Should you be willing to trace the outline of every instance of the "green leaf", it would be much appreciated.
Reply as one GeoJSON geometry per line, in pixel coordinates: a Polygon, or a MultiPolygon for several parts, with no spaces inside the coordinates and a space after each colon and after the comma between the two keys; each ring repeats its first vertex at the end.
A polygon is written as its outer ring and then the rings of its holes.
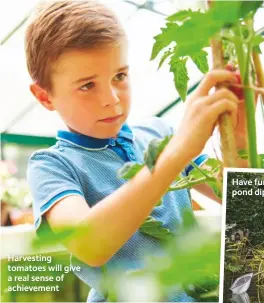
{"type": "Polygon", "coordinates": [[[240,10],[240,17],[242,18],[246,17],[249,13],[254,13],[258,10],[257,9],[261,7],[263,3],[263,1],[240,1],[241,5],[240,10]]]}
{"type": "Polygon", "coordinates": [[[262,35],[258,34],[254,36],[252,40],[252,46],[255,47],[259,46],[260,44],[264,42],[264,37],[262,35]]]}
{"type": "Polygon", "coordinates": [[[174,76],[174,81],[175,87],[180,96],[183,101],[185,101],[187,93],[187,86],[189,78],[186,66],[187,58],[183,59],[179,59],[175,54],[171,57],[170,64],[170,71],[173,72],[174,76]]]}
{"type": "Polygon", "coordinates": [[[195,11],[192,11],[191,9],[187,10],[183,10],[179,11],[172,15],[166,18],[166,20],[171,21],[169,22],[173,22],[177,21],[181,22],[195,15],[195,14],[199,14],[201,12],[197,11],[199,12],[195,11]]]}
{"type": "Polygon", "coordinates": [[[166,50],[160,60],[158,68],[159,69],[167,58],[171,55],[173,54],[173,52],[169,50],[167,52],[166,50]]]}
{"type": "Polygon", "coordinates": [[[219,283],[219,276],[215,275],[212,276],[204,277],[199,281],[197,283],[186,286],[184,286],[184,289],[188,295],[194,298],[196,302],[216,302],[218,301],[219,289],[218,291],[219,283]],[[210,300],[205,300],[205,298],[210,298],[210,300]]]}
{"type": "Polygon", "coordinates": [[[194,180],[202,178],[204,176],[201,171],[204,171],[206,174],[207,172],[208,171],[200,168],[200,170],[199,170],[195,168],[194,168],[189,172],[188,176],[191,181],[195,181],[194,180]]]}
{"type": "Polygon", "coordinates": [[[55,233],[51,231],[50,227],[44,219],[43,223],[40,227],[38,233],[38,237],[34,238],[32,241],[32,249],[37,251],[41,248],[43,248],[55,246],[59,244],[63,244],[68,241],[72,239],[76,239],[86,234],[89,229],[89,224],[86,222],[79,223],[78,225],[74,227],[70,224],[67,226],[65,225],[60,227],[58,231],[55,233]]]}
{"type": "Polygon", "coordinates": [[[39,237],[34,238],[32,241],[32,249],[37,251],[38,249],[43,248],[55,246],[67,240],[72,238],[73,232],[72,230],[66,229],[60,233],[56,233],[56,234],[51,232],[47,225],[46,226],[42,225],[41,233],[39,233],[39,237]]]}
{"type": "Polygon", "coordinates": [[[162,151],[168,143],[172,136],[167,136],[162,139],[158,139],[156,138],[152,140],[151,141],[147,149],[144,154],[144,159],[145,163],[151,172],[153,169],[155,164],[158,157],[162,151]]]}
{"type": "Polygon", "coordinates": [[[208,181],[210,182],[206,182],[212,189],[214,193],[216,196],[217,197],[220,199],[222,199],[222,187],[221,189],[215,180],[215,182],[213,181],[208,181]]]}
{"type": "Polygon", "coordinates": [[[144,164],[140,164],[132,162],[127,162],[122,168],[118,170],[118,176],[119,178],[130,179],[132,178],[143,168],[144,164]]]}
{"type": "Polygon", "coordinates": [[[162,33],[154,37],[155,41],[154,45],[153,46],[152,52],[150,60],[156,59],[155,58],[161,50],[168,46],[174,41],[175,41],[175,31],[178,26],[176,23],[166,23],[166,27],[165,28],[161,28],[162,33]]]}
{"type": "Polygon", "coordinates": [[[239,19],[250,11],[250,8],[244,7],[241,11],[241,1],[214,1],[213,5],[211,9],[204,13],[198,13],[192,16],[188,19],[180,26],[175,30],[175,40],[177,44],[177,48],[176,55],[181,56],[193,55],[198,52],[203,48],[209,45],[209,41],[215,34],[219,33],[221,28],[234,25],[239,21],[239,19]]]}
{"type": "Polygon", "coordinates": [[[241,12],[241,1],[214,1],[212,7],[208,12],[212,19],[221,24],[221,27],[225,26],[225,27],[235,23],[239,20],[241,12]]]}
{"type": "Polygon", "coordinates": [[[208,55],[206,51],[202,50],[196,54],[190,56],[192,60],[196,65],[199,70],[203,73],[207,73],[209,69],[208,61],[207,57],[208,55]]]}
{"type": "Polygon", "coordinates": [[[204,165],[208,166],[212,169],[217,169],[215,168],[219,167],[219,165],[223,165],[223,164],[220,160],[213,158],[208,158],[204,163],[204,165]]]}
{"type": "Polygon", "coordinates": [[[194,228],[198,225],[197,224],[193,211],[191,209],[187,209],[187,208],[183,210],[183,213],[182,218],[183,216],[183,221],[182,226],[183,232],[189,231],[189,230],[194,228]]]}
{"type": "MultiPolygon", "coordinates": [[[[168,264],[164,256],[166,266],[162,269],[159,275],[160,280],[165,286],[180,284],[184,285],[198,283],[205,277],[209,277],[215,275],[219,275],[220,245],[220,234],[210,234],[205,230],[197,228],[180,235],[178,240],[177,238],[169,243],[170,249],[166,257],[166,259],[168,254],[171,257],[168,264]]],[[[162,264],[162,258],[159,263],[162,264]]]]}
{"type": "MultiPolygon", "coordinates": [[[[221,182],[217,179],[219,179],[218,172],[222,169],[223,163],[215,158],[208,158],[200,167],[195,167],[189,172],[188,176],[183,176],[181,175],[176,178],[174,182],[169,189],[171,191],[178,190],[192,187],[195,183],[195,185],[202,184],[206,183],[212,188],[215,193],[217,197],[221,198],[222,193],[221,182]]],[[[193,165],[195,164],[190,164],[193,165]]]]}
{"type": "Polygon", "coordinates": [[[211,16],[205,13],[199,13],[186,21],[180,26],[175,30],[175,40],[177,45],[176,54],[178,57],[185,56],[189,56],[194,55],[201,51],[205,47],[210,46],[210,38],[221,29],[221,23],[214,21],[211,16]]]}
{"type": "Polygon", "coordinates": [[[148,216],[144,223],[140,226],[139,231],[155,238],[160,240],[164,240],[166,241],[172,238],[173,236],[173,235],[170,231],[170,230],[162,226],[162,223],[151,216],[148,216]]]}
{"type": "Polygon", "coordinates": [[[210,158],[208,159],[203,163],[202,168],[206,170],[208,173],[208,171],[214,173],[210,175],[212,176],[216,176],[216,175],[220,170],[223,166],[223,163],[219,160],[214,158],[210,158]]]}
{"type": "Polygon", "coordinates": [[[212,9],[209,10],[209,13],[215,21],[219,21],[223,25],[220,27],[228,26],[236,24],[239,20],[239,19],[248,17],[249,13],[250,14],[252,18],[254,14],[258,8],[262,5],[263,1],[214,1],[212,8],[212,9]]]}
{"type": "Polygon", "coordinates": [[[259,54],[262,54],[262,52],[259,46],[255,46],[254,48],[253,46],[253,51],[259,54]]]}
{"type": "Polygon", "coordinates": [[[250,14],[252,18],[254,14],[258,8],[262,5],[263,1],[240,1],[236,0],[238,1],[214,1],[212,8],[209,12],[213,18],[221,23],[222,23],[222,27],[225,26],[232,25],[236,24],[239,20],[239,19],[248,17],[249,13],[250,14]]]}
{"type": "Polygon", "coordinates": [[[156,57],[156,56],[160,50],[169,45],[170,42],[175,41],[177,45],[176,56],[180,57],[185,56],[192,56],[203,49],[205,47],[210,45],[210,39],[224,27],[229,27],[238,23],[241,17],[245,17],[250,13],[254,12],[261,4],[250,1],[245,4],[243,1],[214,1],[214,5],[205,13],[199,11],[193,12],[187,10],[176,13],[168,18],[168,20],[181,21],[183,25],[178,25],[175,23],[168,23],[172,30],[167,29],[166,32],[163,28],[162,34],[156,37],[156,44],[153,49],[152,58],[156,57]]]}

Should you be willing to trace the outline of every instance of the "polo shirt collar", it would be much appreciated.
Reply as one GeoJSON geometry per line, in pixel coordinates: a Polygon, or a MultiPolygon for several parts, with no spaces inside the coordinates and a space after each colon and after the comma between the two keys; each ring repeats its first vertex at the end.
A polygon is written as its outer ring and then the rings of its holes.
{"type": "Polygon", "coordinates": [[[95,150],[107,148],[113,141],[118,139],[121,138],[125,139],[129,141],[133,141],[134,137],[132,131],[126,122],[122,127],[120,131],[117,135],[117,138],[111,138],[101,139],[92,137],[63,130],[59,130],[57,134],[57,140],[61,140],[82,147],[95,150]]]}

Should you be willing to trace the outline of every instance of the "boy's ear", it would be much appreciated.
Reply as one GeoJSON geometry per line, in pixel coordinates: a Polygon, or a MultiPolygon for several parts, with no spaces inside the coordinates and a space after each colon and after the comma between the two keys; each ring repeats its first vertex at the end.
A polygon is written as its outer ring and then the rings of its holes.
{"type": "Polygon", "coordinates": [[[30,89],[32,93],[41,104],[46,108],[51,111],[54,111],[55,109],[50,99],[50,96],[46,90],[42,88],[37,84],[36,83],[32,83],[30,86],[30,89]]]}

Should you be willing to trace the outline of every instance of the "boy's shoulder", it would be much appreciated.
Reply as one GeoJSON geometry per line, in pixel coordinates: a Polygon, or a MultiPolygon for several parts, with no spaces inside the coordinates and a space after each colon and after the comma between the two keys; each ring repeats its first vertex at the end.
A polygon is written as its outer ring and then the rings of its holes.
{"type": "Polygon", "coordinates": [[[54,172],[59,170],[61,171],[65,171],[70,169],[71,165],[69,165],[70,163],[69,158],[66,154],[64,149],[60,146],[59,142],[56,142],[55,144],[51,146],[46,148],[40,149],[32,153],[28,160],[27,169],[27,176],[31,174],[40,174],[40,171],[43,175],[46,172],[52,171],[54,172]]]}
{"type": "Polygon", "coordinates": [[[29,162],[35,159],[48,158],[55,158],[59,157],[60,151],[59,145],[57,141],[55,144],[49,147],[40,149],[37,150],[32,153],[29,158],[29,162]]]}

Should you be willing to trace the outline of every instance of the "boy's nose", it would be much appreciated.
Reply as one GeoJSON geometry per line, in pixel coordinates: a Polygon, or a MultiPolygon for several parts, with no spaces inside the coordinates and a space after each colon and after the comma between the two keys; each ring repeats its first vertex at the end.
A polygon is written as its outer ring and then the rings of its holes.
{"type": "Polygon", "coordinates": [[[111,89],[102,96],[102,100],[101,102],[104,107],[107,106],[114,105],[118,103],[120,101],[116,90],[112,88],[113,89],[111,89]]]}

